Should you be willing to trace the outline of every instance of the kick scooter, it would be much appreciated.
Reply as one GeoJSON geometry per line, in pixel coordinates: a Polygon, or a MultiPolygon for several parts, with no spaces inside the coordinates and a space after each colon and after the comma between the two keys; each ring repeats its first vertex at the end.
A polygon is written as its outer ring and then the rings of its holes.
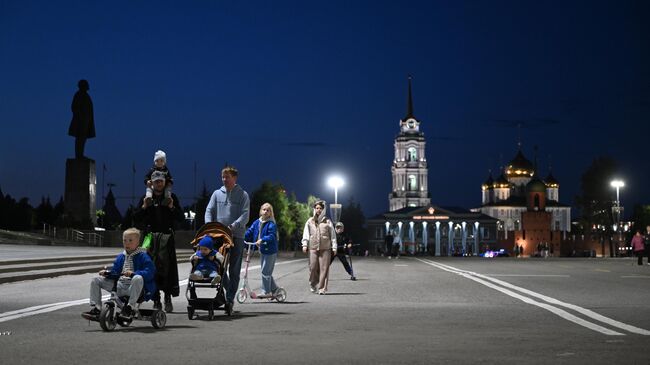
{"type": "Polygon", "coordinates": [[[245,270],[244,275],[240,289],[238,290],[236,298],[239,303],[244,303],[249,296],[252,299],[266,299],[270,301],[275,300],[279,302],[285,302],[287,293],[285,289],[279,286],[273,293],[262,295],[257,295],[251,288],[248,282],[248,272],[250,261],[253,251],[254,246],[257,244],[253,242],[243,242],[248,246],[245,261],[245,270]]]}

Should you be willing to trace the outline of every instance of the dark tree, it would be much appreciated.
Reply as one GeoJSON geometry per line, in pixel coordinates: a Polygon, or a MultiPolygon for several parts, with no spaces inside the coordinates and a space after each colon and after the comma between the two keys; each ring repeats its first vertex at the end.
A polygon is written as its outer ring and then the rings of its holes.
{"type": "Polygon", "coordinates": [[[593,161],[589,168],[583,174],[581,178],[581,195],[576,197],[576,204],[581,214],[580,222],[584,229],[586,235],[599,239],[604,253],[604,244],[607,239],[609,243],[611,257],[615,252],[612,238],[614,218],[612,210],[615,192],[610,185],[611,180],[616,177],[617,165],[615,161],[607,157],[599,157],[593,161]]]}
{"type": "Polygon", "coordinates": [[[194,210],[196,214],[195,217],[195,226],[197,229],[202,226],[205,222],[205,212],[207,208],[209,201],[211,197],[211,193],[208,190],[204,181],[203,186],[199,196],[196,199],[194,210]]]}
{"type": "Polygon", "coordinates": [[[259,211],[262,205],[267,202],[272,205],[275,219],[279,233],[279,250],[286,250],[287,246],[287,241],[291,236],[296,227],[296,223],[290,218],[289,209],[289,200],[286,195],[286,191],[282,185],[273,183],[265,180],[262,185],[251,194],[250,214],[249,225],[259,218],[259,211]]]}
{"type": "Polygon", "coordinates": [[[353,244],[353,251],[358,252],[364,252],[368,247],[368,236],[365,224],[365,217],[359,203],[355,203],[354,199],[352,196],[348,203],[343,205],[341,216],[341,220],[345,226],[345,231],[351,239],[353,244]]]}
{"type": "Polygon", "coordinates": [[[51,205],[49,196],[46,198],[42,196],[41,203],[35,210],[36,222],[39,226],[43,224],[50,224],[50,225],[54,224],[56,219],[53,206],[51,205]]]}

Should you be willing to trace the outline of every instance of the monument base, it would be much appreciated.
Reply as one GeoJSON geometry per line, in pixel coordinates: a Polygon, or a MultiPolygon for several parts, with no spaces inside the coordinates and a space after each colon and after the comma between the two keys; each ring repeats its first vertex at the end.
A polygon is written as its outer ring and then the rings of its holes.
{"type": "Polygon", "coordinates": [[[65,191],[64,200],[65,214],[73,221],[83,225],[96,225],[96,176],[95,161],[91,159],[66,159],[65,191]]]}

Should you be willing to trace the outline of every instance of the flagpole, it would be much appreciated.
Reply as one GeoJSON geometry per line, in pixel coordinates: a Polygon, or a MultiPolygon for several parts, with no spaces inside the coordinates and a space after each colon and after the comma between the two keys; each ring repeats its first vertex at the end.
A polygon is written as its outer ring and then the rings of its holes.
{"type": "Polygon", "coordinates": [[[106,168],[105,163],[103,163],[102,176],[102,191],[103,205],[107,204],[106,203],[105,198],[106,200],[105,191],[105,184],[106,186],[105,180],[105,176],[106,168]]]}
{"type": "Polygon", "coordinates": [[[134,206],[135,204],[134,200],[135,198],[135,177],[136,171],[135,164],[133,161],[132,166],[132,197],[131,195],[132,200],[131,205],[134,206]]]}

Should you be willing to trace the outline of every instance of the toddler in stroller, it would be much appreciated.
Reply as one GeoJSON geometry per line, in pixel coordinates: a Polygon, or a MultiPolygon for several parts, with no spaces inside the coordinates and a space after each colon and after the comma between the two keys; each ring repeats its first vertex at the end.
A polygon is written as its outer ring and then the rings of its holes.
{"type": "MultiPolygon", "coordinates": [[[[191,258],[192,265],[186,290],[186,297],[188,301],[187,313],[190,320],[194,319],[195,311],[199,309],[208,311],[208,319],[212,320],[214,316],[214,311],[225,304],[225,297],[222,282],[223,275],[227,272],[229,251],[233,244],[232,235],[229,228],[216,222],[206,224],[199,229],[191,243],[197,251],[191,258]],[[202,298],[197,295],[197,288],[207,288],[216,289],[216,296],[202,298]]],[[[233,314],[227,310],[228,315],[233,314]]]]}
{"type": "Polygon", "coordinates": [[[193,281],[204,281],[209,278],[213,287],[221,281],[221,276],[218,272],[219,266],[221,266],[223,261],[223,256],[218,251],[214,249],[214,240],[211,236],[207,235],[199,241],[198,248],[195,254],[192,255],[190,259],[194,271],[190,274],[189,279],[193,281]]]}

